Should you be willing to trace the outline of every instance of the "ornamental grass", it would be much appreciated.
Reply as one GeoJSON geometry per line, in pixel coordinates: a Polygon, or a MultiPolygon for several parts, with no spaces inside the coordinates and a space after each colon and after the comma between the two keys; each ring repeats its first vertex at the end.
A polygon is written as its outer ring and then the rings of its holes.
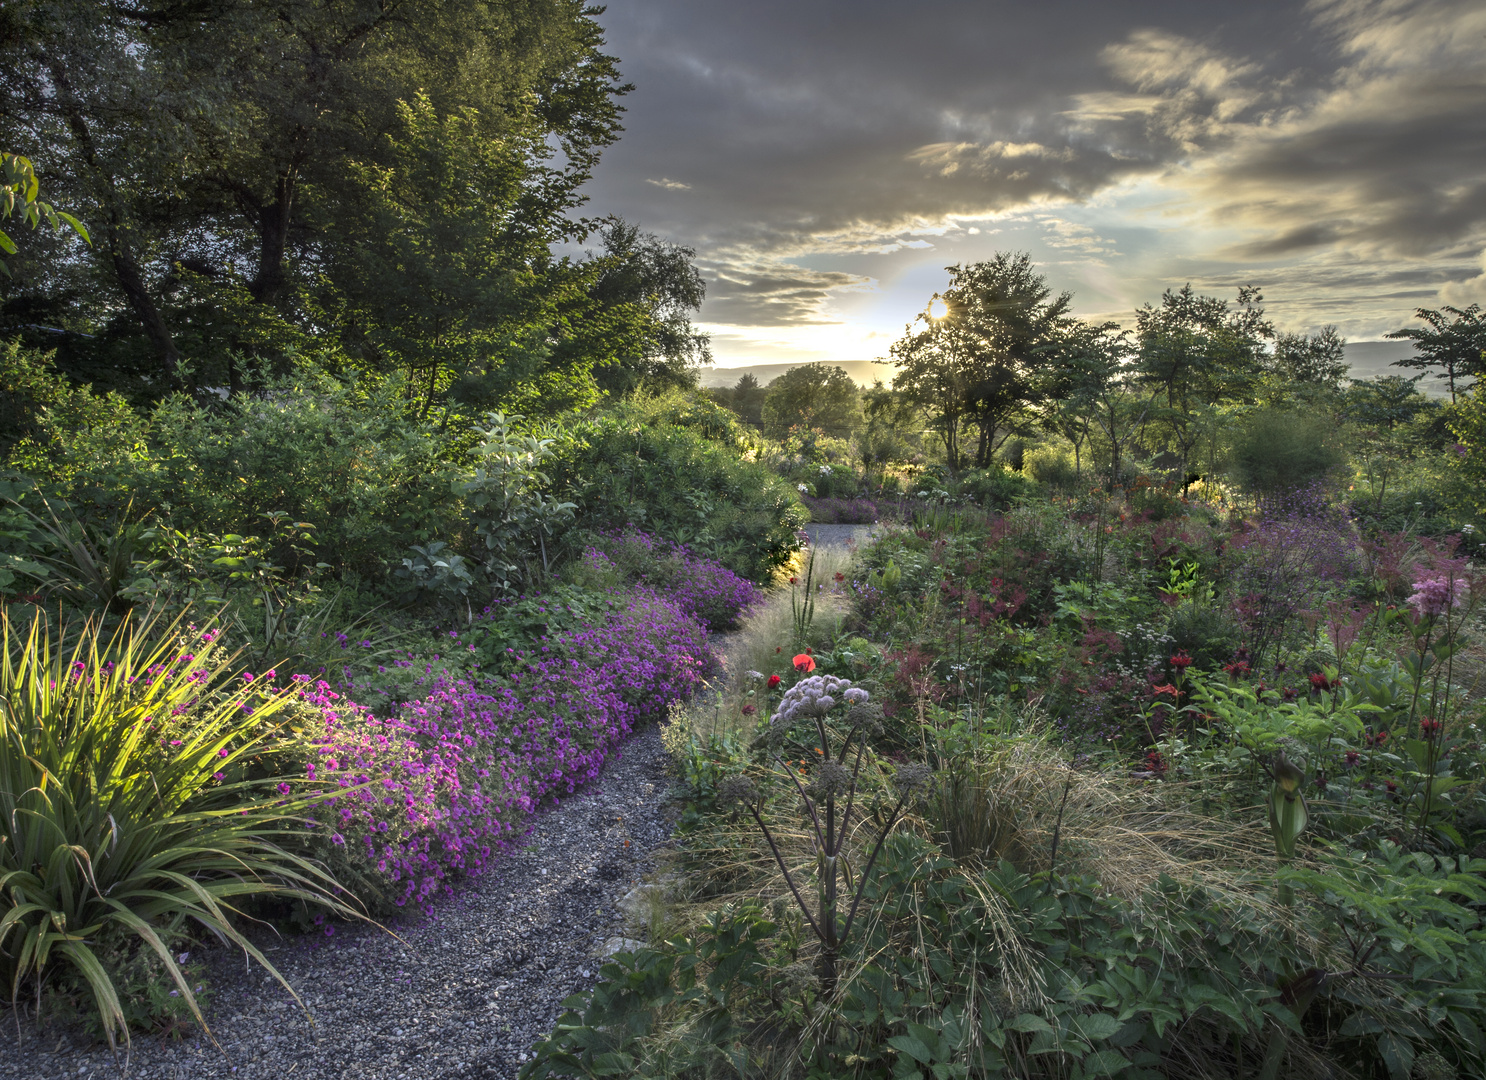
{"type": "Polygon", "coordinates": [[[287,740],[278,717],[299,689],[274,686],[272,676],[238,675],[211,633],[145,619],[127,619],[107,636],[94,620],[69,634],[38,614],[25,626],[0,613],[0,975],[15,1007],[24,992],[34,994],[39,1009],[43,984],[58,974],[80,978],[91,990],[103,1031],[113,1047],[118,1033],[130,1038],[112,973],[100,957],[123,941],[155,953],[203,1030],[207,1025],[166,937],[184,924],[194,924],[243,949],[291,992],[284,978],[237,927],[243,900],[264,897],[303,902],[345,917],[358,916],[331,875],[293,849],[310,796],[302,783],[277,783],[263,773],[287,740]]]}

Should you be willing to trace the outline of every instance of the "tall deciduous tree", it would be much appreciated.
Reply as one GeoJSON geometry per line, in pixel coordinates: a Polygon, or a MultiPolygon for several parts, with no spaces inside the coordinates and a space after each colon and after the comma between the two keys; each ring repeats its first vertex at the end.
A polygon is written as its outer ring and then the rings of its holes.
{"type": "Polygon", "coordinates": [[[848,373],[841,367],[817,363],[792,368],[768,384],[762,408],[763,431],[772,437],[783,438],[793,427],[816,428],[833,437],[848,438],[861,423],[862,411],[858,388],[848,373]]]}
{"type": "Polygon", "coordinates": [[[1189,284],[1177,291],[1166,290],[1159,306],[1145,305],[1136,312],[1136,331],[1141,379],[1157,394],[1162,408],[1153,414],[1155,433],[1180,459],[1183,470],[1189,469],[1191,454],[1205,434],[1219,404],[1251,400],[1263,370],[1264,341],[1273,336],[1273,328],[1264,316],[1261,291],[1254,287],[1239,287],[1236,304],[1196,293],[1189,284]]]}
{"type": "Polygon", "coordinates": [[[1114,324],[1093,325],[1081,322],[1063,334],[1052,354],[1053,366],[1045,373],[1043,423],[1075,444],[1076,468],[1081,468],[1081,444],[1097,434],[1097,440],[1109,449],[1109,482],[1118,481],[1124,456],[1151,411],[1153,395],[1139,383],[1135,351],[1127,335],[1114,324]]]}
{"type": "Polygon", "coordinates": [[[611,394],[620,394],[641,386],[691,388],[697,385],[697,368],[710,361],[709,337],[694,328],[690,315],[701,307],[706,287],[692,260],[695,250],[665,241],[620,220],[609,220],[600,229],[603,246],[598,279],[590,290],[605,322],[618,324],[615,332],[605,331],[611,342],[612,353],[596,371],[600,385],[611,394]]]}
{"type": "Polygon", "coordinates": [[[929,411],[943,437],[952,468],[969,459],[979,468],[987,467],[996,448],[1024,421],[1031,421],[1031,410],[1043,397],[1037,372],[1048,364],[1048,350],[1075,324],[1068,312],[1072,294],[1053,295],[1043,276],[1035,272],[1027,253],[1002,253],[983,263],[950,267],[950,286],[936,298],[943,306],[942,312],[932,310],[919,317],[926,327],[916,333],[911,326],[891,352],[900,365],[894,386],[929,411]],[[977,436],[973,456],[962,452],[960,425],[974,426],[977,436]]]}
{"type": "Polygon", "coordinates": [[[1486,368],[1486,316],[1478,304],[1472,304],[1466,310],[1447,305],[1439,309],[1417,308],[1416,317],[1426,323],[1428,328],[1406,328],[1384,335],[1389,338],[1413,341],[1415,356],[1394,362],[1394,366],[1427,370],[1436,369],[1435,376],[1449,385],[1452,404],[1456,401],[1458,383],[1465,389],[1464,380],[1478,377],[1486,368]]]}
{"type": "Polygon", "coordinates": [[[347,236],[342,216],[364,189],[365,167],[389,167],[387,134],[399,126],[399,108],[423,95],[438,117],[459,117],[485,140],[531,148],[533,173],[546,183],[556,171],[574,192],[620,130],[618,97],[625,92],[591,9],[580,0],[281,0],[271,5],[248,0],[59,0],[21,6],[0,37],[8,77],[0,89],[0,141],[33,153],[61,198],[94,226],[102,289],[88,310],[96,326],[122,308],[143,331],[158,366],[179,382],[178,291],[190,282],[174,269],[183,265],[201,280],[236,281],[253,300],[322,331],[327,313],[309,314],[299,301],[307,284],[322,285],[327,267],[355,262],[334,257],[347,236]]]}

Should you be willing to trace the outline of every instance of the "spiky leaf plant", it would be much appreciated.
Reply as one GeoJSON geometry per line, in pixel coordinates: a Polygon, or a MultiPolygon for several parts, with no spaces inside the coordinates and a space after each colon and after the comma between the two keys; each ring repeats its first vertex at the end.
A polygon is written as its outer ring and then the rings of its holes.
{"type": "Polygon", "coordinates": [[[69,634],[37,615],[25,626],[0,613],[0,972],[14,1006],[24,988],[36,992],[56,968],[71,968],[91,989],[107,1039],[130,1038],[111,975],[98,958],[102,943],[132,937],[159,956],[197,1020],[207,1029],[190,987],[162,937],[162,930],[191,921],[242,948],[288,988],[282,977],[235,925],[244,898],[268,895],[305,901],[344,916],[355,916],[331,875],[293,851],[292,835],[302,835],[313,793],[265,774],[283,734],[276,717],[297,691],[245,673],[236,679],[213,635],[149,619],[128,619],[107,637],[94,621],[69,634]]]}

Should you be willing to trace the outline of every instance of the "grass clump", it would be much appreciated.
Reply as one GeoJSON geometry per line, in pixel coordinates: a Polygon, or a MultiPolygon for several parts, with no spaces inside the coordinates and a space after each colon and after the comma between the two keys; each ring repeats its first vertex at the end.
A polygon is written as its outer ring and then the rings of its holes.
{"type": "Polygon", "coordinates": [[[39,1004],[46,981],[56,976],[85,983],[110,1046],[129,1035],[129,1016],[114,981],[141,951],[170,978],[197,1023],[207,1026],[173,945],[190,925],[234,944],[283,982],[283,978],[238,927],[246,902],[265,897],[311,904],[346,918],[358,915],[329,874],[297,851],[311,797],[304,784],[275,781],[263,771],[285,742],[279,714],[298,693],[297,685],[275,686],[272,674],[238,676],[208,632],[132,619],[105,636],[94,621],[69,634],[38,616],[20,627],[0,613],[0,816],[0,973],[14,1007],[28,991],[39,1004]]]}

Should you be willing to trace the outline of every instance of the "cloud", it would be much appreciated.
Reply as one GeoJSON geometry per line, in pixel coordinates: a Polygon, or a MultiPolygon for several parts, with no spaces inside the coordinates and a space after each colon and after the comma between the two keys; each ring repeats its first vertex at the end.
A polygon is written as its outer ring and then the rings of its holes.
{"type": "Polygon", "coordinates": [[[1265,280],[1287,319],[1391,328],[1435,296],[1486,293],[1477,256],[1486,246],[1486,62],[1486,8],[1476,0],[1261,0],[1223,10],[1172,0],[1144,0],[1135,27],[1125,6],[1058,0],[988,12],[973,0],[936,0],[911,6],[876,0],[699,5],[682,0],[624,0],[601,17],[635,91],[627,100],[626,135],[608,151],[593,187],[594,206],[696,248],[710,284],[705,320],[735,326],[823,325],[843,317],[835,300],[937,257],[951,262],[997,242],[1035,245],[1074,284],[1098,281],[1110,301],[1165,282],[1265,280]]]}
{"type": "Polygon", "coordinates": [[[714,324],[760,326],[791,326],[840,323],[841,319],[826,311],[833,296],[843,291],[869,289],[875,284],[870,278],[845,272],[808,270],[775,261],[756,261],[751,263],[731,262],[718,265],[708,273],[708,295],[705,311],[706,321],[714,324]]]}
{"type": "Polygon", "coordinates": [[[1373,257],[1434,257],[1476,248],[1486,229],[1486,183],[1480,150],[1486,143],[1486,70],[1480,45],[1486,34],[1486,8],[1478,3],[1344,2],[1312,5],[1318,31],[1326,35],[1341,62],[1323,77],[1291,72],[1265,72],[1259,65],[1166,35],[1144,31],[1104,51],[1112,73],[1145,96],[1095,94],[1082,96],[1074,111],[1081,129],[1165,159],[1164,182],[1181,195],[1191,218],[1248,234],[1223,252],[1235,260],[1263,260],[1337,246],[1373,257]]]}

